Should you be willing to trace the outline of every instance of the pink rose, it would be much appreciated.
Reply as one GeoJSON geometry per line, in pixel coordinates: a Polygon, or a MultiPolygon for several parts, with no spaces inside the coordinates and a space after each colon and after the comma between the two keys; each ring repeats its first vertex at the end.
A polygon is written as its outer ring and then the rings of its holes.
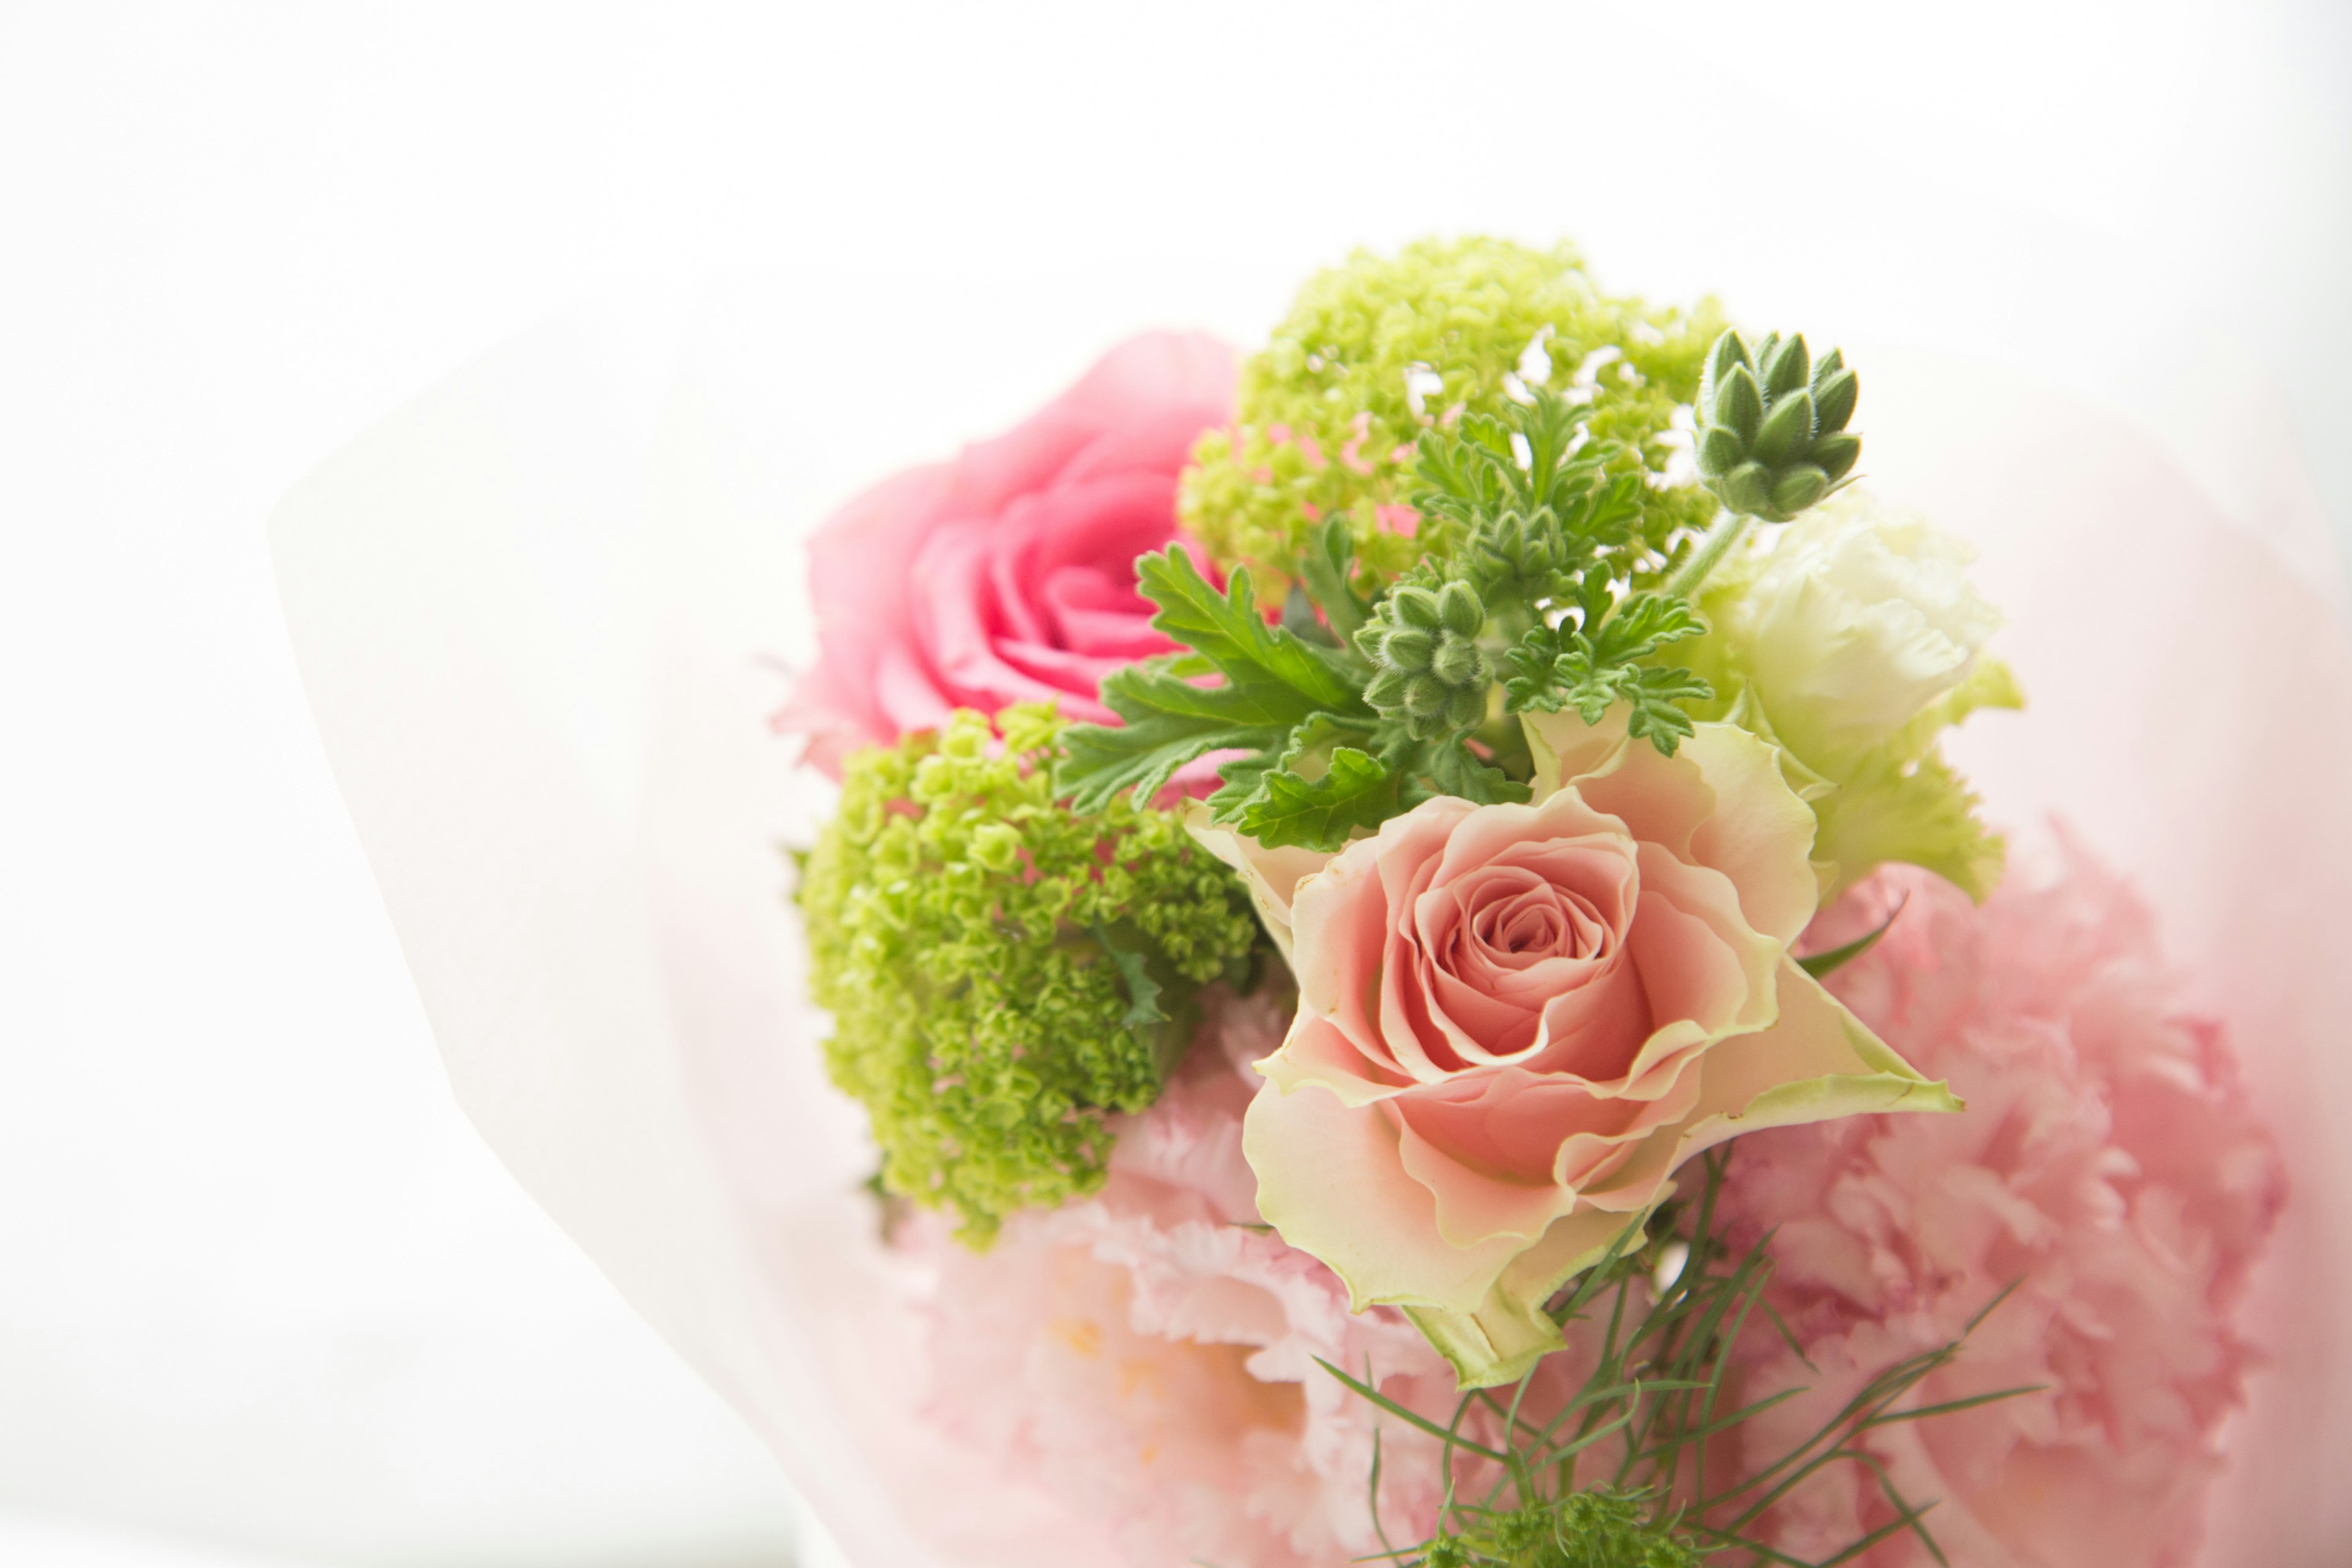
{"type": "Polygon", "coordinates": [[[1696,1152],[1745,1131],[1874,1110],[1955,1108],[1948,1092],[1924,1080],[1793,963],[1788,949],[1815,912],[1811,813],[1782,780],[1772,749],[1736,726],[1704,724],[1671,760],[1626,737],[1621,715],[1595,730],[1569,716],[1531,719],[1538,798],[1527,806],[1432,799],[1332,856],[1266,850],[1194,817],[1202,840],[1248,874],[1300,984],[1298,1015],[1247,1115],[1244,1150],[1260,1180],[1259,1209],[1287,1242],[1322,1259],[1348,1282],[1355,1302],[1402,1305],[1471,1384],[1511,1381],[1560,1338],[1541,1305],[1668,1194],[1674,1170],[1696,1152]]]}
{"type": "Polygon", "coordinates": [[[1111,351],[1062,396],[1006,434],[968,447],[950,461],[903,473],[849,502],[812,541],[812,584],[822,656],[776,723],[811,735],[810,759],[834,773],[845,752],[937,725],[958,706],[992,714],[1014,701],[1054,700],[1074,720],[1117,722],[1097,699],[1098,681],[1112,669],[1173,647],[1148,625],[1153,607],[1135,592],[1134,560],[1177,539],[1175,482],[1199,434],[1231,418],[1237,366],[1230,350],[1200,334],[1141,335],[1111,351]]]}

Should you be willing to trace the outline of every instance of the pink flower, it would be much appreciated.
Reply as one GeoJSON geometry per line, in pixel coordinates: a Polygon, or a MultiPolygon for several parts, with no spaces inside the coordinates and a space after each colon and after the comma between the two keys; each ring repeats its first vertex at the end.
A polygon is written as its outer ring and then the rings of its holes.
{"type": "Polygon", "coordinates": [[[1400,1313],[1384,1309],[1352,1316],[1344,1287],[1321,1265],[1258,1226],[1252,1174],[1240,1152],[1242,1119],[1255,1081],[1245,1064],[1277,1043],[1286,1010],[1276,997],[1234,999],[1212,992],[1200,1039],[1150,1111],[1125,1121],[1104,1190],[1087,1202],[1013,1216],[988,1253],[974,1255],[929,1221],[909,1244],[938,1268],[930,1321],[933,1419],[1010,1474],[1040,1480],[1079,1516],[1108,1521],[1139,1568],[1201,1560],[1227,1568],[1295,1568],[1338,1563],[1381,1549],[1368,1506],[1375,1425],[1381,1430],[1381,1522],[1394,1540],[1419,1540],[1432,1527],[1442,1494],[1435,1441],[1381,1414],[1316,1365],[1316,1357],[1374,1378],[1388,1396],[1444,1420],[1456,1399],[1446,1367],[1400,1313]]]}
{"type": "Polygon", "coordinates": [[[834,773],[846,751],[937,725],[958,706],[992,714],[1013,701],[1055,700],[1073,719],[1115,723],[1096,695],[1107,672],[1173,646],[1147,625],[1153,608],[1134,591],[1134,559],[1177,539],[1174,485],[1199,434],[1231,418],[1236,370],[1232,351],[1202,335],[1165,333],[1139,336],[1113,350],[1059,398],[1006,434],[967,448],[950,461],[902,473],[850,502],[811,542],[813,595],[819,622],[820,658],[777,719],[778,727],[809,733],[811,760],[834,773]]]}
{"type": "Polygon", "coordinates": [[[1706,724],[1670,759],[1626,735],[1622,712],[1599,729],[1559,715],[1529,724],[1538,756],[1536,804],[1485,805],[1433,798],[1332,856],[1262,848],[1196,816],[1202,841],[1244,870],[1301,986],[1298,1015],[1249,1113],[1244,1149],[1260,1179],[1260,1208],[1286,1241],[1323,1259],[1348,1282],[1356,1302],[1402,1304],[1472,1384],[1511,1381],[1560,1339],[1540,1304],[1660,1201],[1683,1160],[1740,1131],[1867,1110],[1954,1108],[1794,964],[1787,951],[1815,910],[1811,813],[1782,780],[1770,747],[1732,725],[1706,724]]]}
{"type": "MultiPolygon", "coordinates": [[[[1880,1369],[1949,1340],[2007,1284],[2021,1282],[1948,1366],[1911,1396],[1919,1407],[2015,1386],[2041,1392],[1868,1434],[1864,1441],[1914,1504],[1940,1500],[1927,1520],[1954,1568],[2175,1568],[2196,1559],[2206,1495],[2251,1352],[2233,1329],[2234,1310],[2284,1198],[2281,1162],[2238,1084],[2233,1060],[2213,1024],[2178,1012],[2147,912],[2115,877],[2070,851],[2064,879],[2044,889],[2005,886],[1981,910],[1937,878],[1899,868],[1883,872],[1823,918],[1821,940],[1832,942],[1869,928],[1899,893],[1910,900],[1881,944],[1831,982],[1856,1014],[1969,1099],[1966,1116],[1894,1122],[1873,1117],[1780,1130],[1741,1141],[1724,1194],[1737,1243],[1773,1232],[1774,1303],[1805,1348],[1810,1368],[1772,1333],[1752,1335],[1735,1404],[1808,1387],[1735,1435],[1736,1462],[1764,1464],[1810,1432],[1880,1369]]],[[[1839,1464],[1802,1487],[1765,1521],[1765,1539],[1808,1561],[1895,1518],[1859,1468],[1839,1464]]],[[[1878,1568],[1928,1563],[1916,1540],[1898,1534],[1866,1560],[1878,1568]]]]}

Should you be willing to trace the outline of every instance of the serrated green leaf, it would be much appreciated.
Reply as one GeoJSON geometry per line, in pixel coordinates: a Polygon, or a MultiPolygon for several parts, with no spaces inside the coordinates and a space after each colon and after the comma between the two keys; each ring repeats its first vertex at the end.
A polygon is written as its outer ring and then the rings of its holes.
{"type": "Polygon", "coordinates": [[[1340,746],[1331,752],[1327,771],[1312,781],[1282,768],[1264,773],[1260,792],[1244,809],[1235,826],[1267,847],[1294,846],[1333,850],[1344,844],[1356,827],[1375,827],[1393,813],[1396,795],[1394,776],[1380,760],[1355,747],[1340,746]]]}
{"type": "Polygon", "coordinates": [[[1440,793],[1482,805],[1527,802],[1533,793],[1528,784],[1510,779],[1507,774],[1476,757],[1458,740],[1427,747],[1425,766],[1427,775],[1440,793]]]}
{"type": "Polygon", "coordinates": [[[1309,647],[1284,629],[1269,626],[1258,612],[1246,567],[1237,567],[1223,595],[1201,575],[1186,551],[1172,546],[1165,551],[1143,554],[1137,562],[1139,592],[1160,607],[1150,624],[1165,636],[1211,660],[1235,689],[1281,688],[1294,694],[1299,712],[1318,708],[1348,712],[1359,706],[1356,690],[1309,647]]]}
{"type": "Polygon", "coordinates": [[[1174,712],[1143,713],[1118,726],[1075,725],[1063,732],[1064,754],[1055,769],[1055,792],[1081,812],[1100,812],[1123,790],[1131,789],[1138,804],[1149,803],[1181,766],[1209,752],[1226,750],[1259,752],[1281,746],[1290,731],[1288,724],[1234,723],[1212,716],[1174,712]]]}

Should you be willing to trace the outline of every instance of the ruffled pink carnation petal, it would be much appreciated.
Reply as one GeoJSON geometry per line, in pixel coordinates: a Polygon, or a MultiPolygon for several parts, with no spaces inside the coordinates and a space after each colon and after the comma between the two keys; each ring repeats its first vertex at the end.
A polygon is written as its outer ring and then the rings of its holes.
{"type": "MultiPolygon", "coordinates": [[[[2232,1326],[2237,1305],[2284,1198],[2283,1169],[2215,1026],[2179,1011],[2144,909],[2116,879],[2069,847],[2061,878],[2044,888],[2008,885],[1980,910],[1940,879],[1903,868],[1885,870],[1823,917],[1814,939],[1824,946],[1861,933],[1900,897],[1909,900],[1881,945],[1832,978],[1831,988],[1921,1070],[1948,1077],[1970,1107],[1961,1117],[1852,1119],[1754,1134],[1737,1144],[1725,1209],[1742,1238],[1774,1232],[1775,1302],[1813,1363],[1810,1369],[1773,1336],[1755,1335],[1740,1373],[1742,1400],[1810,1387],[1738,1433],[1725,1460],[1759,1465],[1800,1438],[1885,1366],[1945,1342],[2011,1281],[2018,1289],[1978,1331],[1962,1357],[1917,1390],[1920,1405],[2032,1384],[2042,1392],[1872,1433],[1864,1440],[1912,1500],[1941,1500],[1929,1519],[1955,1568],[2177,1568],[2194,1560],[2223,1430],[2253,1352],[2232,1326]]],[[[1844,1465],[1801,1488],[1767,1519],[1766,1539],[1801,1557],[1840,1548],[1894,1517],[1865,1476],[1844,1465]]],[[[1898,1535],[1866,1559],[1877,1568],[1927,1563],[1924,1549],[1898,1535]]]]}
{"type": "Polygon", "coordinates": [[[1374,1428],[1381,1433],[1381,1521],[1398,1540],[1417,1540],[1432,1527],[1440,1498],[1436,1443],[1349,1393],[1316,1364],[1318,1358],[1375,1379],[1387,1395],[1444,1418],[1454,1409],[1453,1379],[1420,1334],[1391,1308],[1352,1315],[1345,1286],[1327,1268],[1258,1226],[1254,1179],[1240,1150],[1242,1120],[1256,1080],[1246,1066],[1278,1045],[1287,1008],[1275,998],[1213,997],[1200,1041],[1150,1112],[1124,1121],[1108,1183],[1099,1196],[1053,1212],[1016,1215],[987,1254],[970,1253],[928,1219],[916,1222],[904,1247],[934,1264],[931,1415],[1006,1474],[1039,1480],[1081,1516],[1110,1521],[1129,1562],[1149,1568],[1199,1559],[1227,1568],[1318,1568],[1381,1550],[1368,1505],[1374,1428]]]}

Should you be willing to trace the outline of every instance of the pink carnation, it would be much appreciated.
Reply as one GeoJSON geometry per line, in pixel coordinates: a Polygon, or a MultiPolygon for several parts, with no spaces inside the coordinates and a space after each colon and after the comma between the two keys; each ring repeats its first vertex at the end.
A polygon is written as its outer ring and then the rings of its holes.
{"type": "MultiPolygon", "coordinates": [[[[1915,1506],[1940,1499],[1927,1520],[1954,1568],[2164,1568],[2194,1559],[2224,1422],[2240,1401],[2252,1352],[2231,1326],[2235,1307],[2284,1198],[2282,1163],[2253,1116],[2216,1025],[2179,1012],[2147,910],[2119,879],[2068,846],[2063,879],[2040,889],[2011,882],[1979,911],[1945,882],[1906,868],[1886,870],[1821,919],[1814,937],[1823,946],[1868,930],[1899,897],[1908,900],[1882,944],[1830,983],[1853,1010],[1927,1073],[1946,1077],[1969,1107],[1958,1117],[1852,1119],[1758,1133],[1737,1143],[1726,1199],[1738,1244],[1772,1230],[1776,1303],[1813,1363],[1809,1369],[1773,1334],[1748,1338],[1742,1402],[1797,1385],[1812,1389],[1740,1429],[1738,1459],[1765,1464],[1811,1431],[1873,1374],[1951,1338],[2008,1283],[2022,1283],[1973,1335],[1960,1359],[1916,1391],[1919,1407],[2024,1384],[2042,1392],[1871,1433],[1865,1442],[1915,1506]]],[[[1841,1463],[1807,1483],[1767,1519],[1766,1538],[1800,1558],[1843,1547],[1894,1517],[1860,1468],[1841,1463]]],[[[1891,1539],[1865,1561],[1881,1568],[1929,1561],[1908,1534],[1891,1539]]]]}
{"type": "Polygon", "coordinates": [[[1200,1040],[1151,1110],[1126,1121],[1101,1194],[1054,1212],[1015,1215],[988,1253],[973,1255],[926,1217],[908,1244],[938,1268],[930,1324],[934,1418],[1012,1474],[1040,1480],[1076,1513],[1110,1522],[1130,1561],[1154,1568],[1194,1559],[1226,1568],[1291,1568],[1338,1563],[1380,1549],[1367,1506],[1375,1422],[1381,1424],[1381,1522],[1400,1543],[1423,1538],[1440,1502],[1437,1445],[1351,1394],[1315,1364],[1317,1357],[1375,1379],[1387,1395],[1444,1420],[1456,1398],[1445,1364],[1397,1310],[1383,1308],[1351,1316],[1344,1285],[1319,1263],[1258,1226],[1255,1182],[1241,1152],[1242,1119],[1258,1081],[1247,1064],[1274,1051],[1287,1020],[1286,1000],[1212,998],[1200,1040]]]}

